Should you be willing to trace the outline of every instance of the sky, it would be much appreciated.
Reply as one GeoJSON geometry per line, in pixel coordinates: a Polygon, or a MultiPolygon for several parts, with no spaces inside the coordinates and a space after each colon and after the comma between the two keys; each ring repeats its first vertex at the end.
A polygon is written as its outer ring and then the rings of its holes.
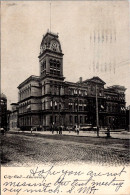
{"type": "MultiPolygon", "coordinates": [[[[59,34],[59,38],[64,55],[63,62],[63,72],[66,79],[64,80],[75,82],[81,77],[85,80],[94,76],[98,76],[106,82],[106,86],[117,85],[122,85],[126,87],[126,105],[130,105],[130,61],[129,18],[129,5],[128,1],[51,1],[51,31],[59,34]]],[[[40,44],[43,36],[50,27],[50,1],[3,1],[1,4],[1,84],[2,82],[1,91],[7,96],[8,104],[8,109],[10,104],[18,101],[18,85],[31,75],[39,75],[39,64],[38,57],[40,50],[40,44]]]]}

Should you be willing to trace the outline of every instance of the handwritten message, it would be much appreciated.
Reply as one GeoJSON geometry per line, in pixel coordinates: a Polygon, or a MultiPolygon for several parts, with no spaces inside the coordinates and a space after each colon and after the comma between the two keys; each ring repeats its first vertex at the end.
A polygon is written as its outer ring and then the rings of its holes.
{"type": "Polygon", "coordinates": [[[106,190],[112,189],[114,194],[115,194],[120,191],[120,190],[123,186],[125,181],[124,178],[126,173],[126,169],[125,167],[119,168],[121,169],[117,172],[109,172],[106,168],[106,172],[89,170],[87,168],[83,170],[76,170],[76,171],[68,169],[63,169],[57,170],[54,165],[51,166],[46,168],[42,167],[37,167],[28,169],[28,172],[23,172],[23,174],[14,174],[7,173],[3,175],[2,195],[3,194],[13,194],[11,195],[17,194],[15,195],[24,194],[41,194],[46,193],[51,194],[49,193],[56,194],[93,194],[100,193],[100,191],[104,186],[106,190]]]}

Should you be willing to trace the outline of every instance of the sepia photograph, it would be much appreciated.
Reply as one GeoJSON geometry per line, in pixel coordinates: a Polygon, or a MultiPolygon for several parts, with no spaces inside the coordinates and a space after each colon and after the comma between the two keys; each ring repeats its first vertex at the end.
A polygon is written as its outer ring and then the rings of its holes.
{"type": "Polygon", "coordinates": [[[129,186],[130,174],[129,168],[130,148],[130,66],[130,12],[128,0],[120,1],[116,0],[110,1],[105,0],[67,1],[1,1],[1,61],[0,122],[1,145],[0,149],[1,161],[1,194],[5,195],[48,194],[104,194],[129,194],[130,190],[129,186]]]}

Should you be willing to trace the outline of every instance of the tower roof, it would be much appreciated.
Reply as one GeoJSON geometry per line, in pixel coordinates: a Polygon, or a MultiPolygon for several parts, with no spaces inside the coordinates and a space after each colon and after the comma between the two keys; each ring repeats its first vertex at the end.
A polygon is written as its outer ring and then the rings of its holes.
{"type": "Polygon", "coordinates": [[[47,32],[44,36],[43,34],[43,38],[41,44],[41,45],[46,44],[50,44],[51,40],[54,39],[55,39],[59,42],[58,36],[59,38],[58,33],[56,34],[51,32],[47,32]]]}
{"type": "Polygon", "coordinates": [[[58,53],[62,53],[61,45],[59,39],[58,33],[56,34],[48,31],[44,36],[43,34],[43,36],[40,47],[40,54],[44,52],[45,50],[49,50],[53,51],[51,50],[58,52],[58,53]]]}

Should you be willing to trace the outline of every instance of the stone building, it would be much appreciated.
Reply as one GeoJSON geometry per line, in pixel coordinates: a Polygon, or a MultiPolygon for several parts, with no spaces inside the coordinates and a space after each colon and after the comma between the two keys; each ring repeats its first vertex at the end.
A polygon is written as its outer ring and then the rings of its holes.
{"type": "Polygon", "coordinates": [[[6,98],[5,94],[1,93],[0,96],[0,127],[6,129],[7,131],[7,96],[6,98]]]}
{"type": "Polygon", "coordinates": [[[9,129],[14,129],[14,130],[18,128],[18,103],[12,103],[11,106],[11,112],[9,118],[9,129]]]}
{"type": "Polygon", "coordinates": [[[99,125],[102,127],[110,125],[112,129],[113,128],[124,128],[125,124],[125,87],[121,86],[112,86],[108,88],[104,87],[106,83],[98,77],[94,77],[83,81],[81,77],[76,83],[65,81],[65,78],[63,74],[63,55],[58,35],[50,32],[47,32],[43,38],[40,47],[39,61],[40,69],[40,76],[31,76],[24,81],[18,86],[19,92],[19,126],[24,129],[29,129],[33,126],[40,126],[49,129],[52,124],[54,124],[57,126],[61,125],[66,126],[73,126],[76,124],[84,125],[91,124],[94,126],[96,125],[96,96],[97,94],[98,103],[99,125]]]}
{"type": "Polygon", "coordinates": [[[119,128],[125,128],[126,126],[126,108],[125,97],[125,93],[124,93],[126,89],[125,87],[117,85],[113,85],[115,86],[107,87],[109,88],[105,89],[106,103],[107,108],[106,113],[106,124],[108,124],[112,129],[119,128]]]}
{"type": "Polygon", "coordinates": [[[128,107],[127,105],[126,112],[126,129],[130,131],[130,104],[128,107]]]}

